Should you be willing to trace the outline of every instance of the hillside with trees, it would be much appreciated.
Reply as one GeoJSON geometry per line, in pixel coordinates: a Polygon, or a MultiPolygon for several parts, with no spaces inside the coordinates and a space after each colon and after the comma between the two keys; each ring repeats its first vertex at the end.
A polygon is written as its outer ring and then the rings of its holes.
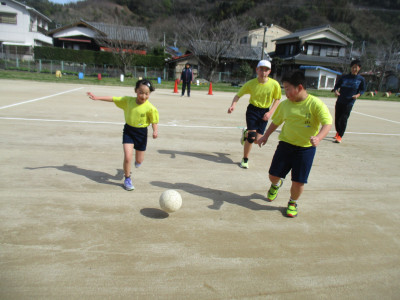
{"type": "Polygon", "coordinates": [[[27,0],[23,2],[50,17],[53,21],[52,28],[70,24],[80,20],[132,26],[145,26],[148,30],[151,42],[150,47],[155,48],[165,45],[173,45],[185,50],[195,39],[212,41],[232,39],[241,31],[254,29],[263,24],[275,24],[292,31],[304,28],[329,24],[354,41],[353,50],[359,53],[364,63],[364,70],[378,70],[384,73],[388,70],[396,70],[399,64],[400,42],[400,0],[331,0],[236,0],[228,1],[206,0],[148,0],[144,1],[130,0],[86,0],[65,5],[55,4],[46,0],[27,0]],[[226,27],[230,23],[235,25],[226,27]]]}
{"type": "Polygon", "coordinates": [[[179,43],[180,22],[184,21],[191,15],[207,19],[211,24],[219,22],[234,16],[241,20],[247,29],[255,29],[260,23],[267,24],[276,24],[291,31],[302,28],[329,24],[355,41],[355,47],[389,44],[400,39],[400,0],[394,0],[325,0],[289,0],[285,1],[275,0],[239,0],[227,1],[205,0],[148,0],[144,1],[130,0],[87,0],[65,5],[55,4],[46,0],[28,0],[22,1],[50,17],[54,22],[53,27],[69,24],[82,19],[89,21],[109,23],[119,22],[119,24],[145,26],[150,30],[153,41],[162,43],[165,34],[167,44],[179,43]]]}

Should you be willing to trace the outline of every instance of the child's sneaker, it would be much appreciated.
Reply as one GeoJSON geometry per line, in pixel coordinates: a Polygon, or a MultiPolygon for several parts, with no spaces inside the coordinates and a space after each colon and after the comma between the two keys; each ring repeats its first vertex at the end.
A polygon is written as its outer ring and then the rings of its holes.
{"type": "Polygon", "coordinates": [[[289,201],[288,203],[288,207],[286,213],[288,217],[292,217],[293,218],[297,216],[297,203],[291,202],[293,201],[289,201]]]}
{"type": "Polygon", "coordinates": [[[244,145],[246,138],[247,129],[243,128],[242,131],[242,135],[240,141],[242,146],[243,145],[244,145]]]}
{"type": "Polygon", "coordinates": [[[341,143],[342,142],[342,138],[338,135],[335,140],[334,142],[337,143],[341,143]]]}
{"type": "Polygon", "coordinates": [[[277,186],[271,184],[270,189],[268,191],[267,197],[270,202],[272,202],[277,196],[279,188],[283,185],[283,181],[281,178],[277,186]]]}
{"type": "Polygon", "coordinates": [[[248,169],[249,168],[248,161],[248,159],[246,162],[244,158],[243,158],[240,165],[242,167],[240,168],[248,169]]]}
{"type": "Polygon", "coordinates": [[[133,185],[130,177],[126,177],[128,178],[125,178],[124,185],[125,189],[128,191],[134,190],[134,186],[133,185]]]}

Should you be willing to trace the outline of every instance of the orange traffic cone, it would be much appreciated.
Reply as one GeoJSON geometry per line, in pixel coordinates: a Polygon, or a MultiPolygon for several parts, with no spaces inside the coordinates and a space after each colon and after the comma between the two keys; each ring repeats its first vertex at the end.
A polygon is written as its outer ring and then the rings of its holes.
{"type": "Polygon", "coordinates": [[[177,93],[178,93],[178,79],[176,79],[175,82],[174,91],[172,92],[177,93]]]}
{"type": "Polygon", "coordinates": [[[210,82],[208,95],[213,95],[212,90],[212,82],[210,82]]]}

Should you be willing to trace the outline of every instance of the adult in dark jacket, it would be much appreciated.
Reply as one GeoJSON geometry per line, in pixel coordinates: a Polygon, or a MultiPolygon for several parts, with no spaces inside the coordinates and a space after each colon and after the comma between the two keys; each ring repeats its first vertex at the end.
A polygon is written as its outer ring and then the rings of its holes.
{"type": "Polygon", "coordinates": [[[333,91],[338,98],[337,99],[335,107],[335,121],[336,135],[334,138],[334,142],[338,143],[342,143],[342,138],[345,132],[347,126],[347,122],[351,112],[354,104],[358,97],[359,97],[365,92],[366,86],[365,80],[362,76],[358,74],[361,68],[361,64],[359,60],[353,60],[350,65],[351,70],[350,74],[345,75],[340,78],[335,85],[333,91]]]}
{"type": "Polygon", "coordinates": [[[190,97],[190,87],[193,79],[193,75],[192,70],[189,63],[187,63],[182,71],[181,75],[182,89],[182,95],[180,96],[184,96],[186,88],[187,86],[187,96],[190,97]]]}

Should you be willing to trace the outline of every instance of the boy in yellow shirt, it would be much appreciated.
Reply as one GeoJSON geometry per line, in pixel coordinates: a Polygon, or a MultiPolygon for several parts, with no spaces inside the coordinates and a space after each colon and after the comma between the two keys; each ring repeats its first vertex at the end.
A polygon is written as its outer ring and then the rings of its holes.
{"type": "Polygon", "coordinates": [[[248,160],[253,143],[257,144],[259,139],[264,133],[269,119],[278,105],[281,98],[281,88],[278,82],[272,78],[268,77],[271,72],[271,63],[266,60],[262,60],[258,63],[256,71],[257,73],[257,78],[247,81],[234,97],[231,105],[228,110],[229,114],[233,112],[239,99],[246,94],[250,94],[249,104],[246,111],[246,121],[247,129],[242,132],[241,142],[244,147],[244,153],[240,166],[245,169],[249,169],[248,160]]]}
{"type": "Polygon", "coordinates": [[[266,144],[270,135],[283,123],[283,126],[279,138],[280,141],[275,152],[269,171],[269,177],[271,184],[267,197],[269,201],[273,201],[277,196],[278,191],[283,183],[283,179],[291,170],[292,184],[290,192],[291,194],[286,213],[288,217],[297,217],[297,201],[301,195],[307,182],[317,147],[321,140],[326,137],[330,130],[332,125],[332,117],[326,105],[318,98],[308,94],[305,87],[306,82],[304,74],[300,71],[296,71],[287,76],[284,76],[282,80],[287,100],[281,102],[272,117],[272,121],[264,136],[260,138],[259,143],[260,147],[266,144]]]}
{"type": "Polygon", "coordinates": [[[87,94],[91,100],[99,100],[109,102],[114,102],[116,106],[124,110],[125,121],[126,123],[123,132],[123,140],[124,158],[123,167],[125,176],[124,185],[125,189],[129,191],[134,189],[131,178],[131,166],[133,154],[133,149],[135,149],[135,167],[138,168],[144,160],[144,155],[147,145],[148,125],[152,125],[154,139],[158,137],[158,129],[159,115],[157,109],[148,101],[150,94],[154,89],[150,81],[145,79],[137,81],[135,89],[137,97],[123,96],[125,97],[100,96],[96,96],[89,91],[87,94]]]}

